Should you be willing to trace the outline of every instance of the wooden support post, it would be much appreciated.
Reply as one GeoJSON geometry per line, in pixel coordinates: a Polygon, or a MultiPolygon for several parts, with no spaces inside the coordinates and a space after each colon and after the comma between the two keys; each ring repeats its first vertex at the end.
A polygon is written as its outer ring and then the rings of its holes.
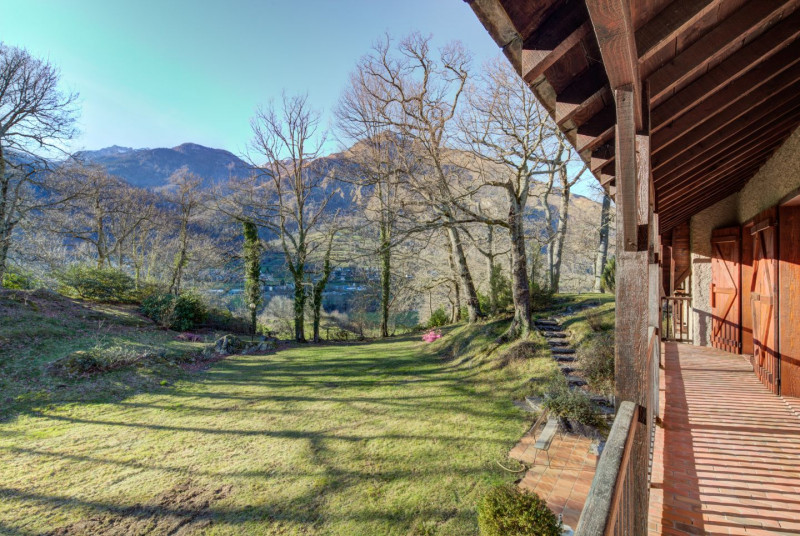
{"type": "MultiPolygon", "coordinates": [[[[618,401],[631,401],[645,408],[648,406],[648,369],[647,365],[648,337],[648,326],[650,322],[649,267],[649,232],[650,182],[649,137],[646,133],[637,135],[634,110],[641,106],[631,86],[615,89],[617,117],[616,162],[617,191],[616,202],[618,232],[617,237],[617,303],[616,330],[615,393],[618,401]]],[[[634,534],[646,534],[649,494],[648,475],[650,440],[645,422],[639,422],[631,454],[634,504],[631,513],[634,517],[634,534]]]]}

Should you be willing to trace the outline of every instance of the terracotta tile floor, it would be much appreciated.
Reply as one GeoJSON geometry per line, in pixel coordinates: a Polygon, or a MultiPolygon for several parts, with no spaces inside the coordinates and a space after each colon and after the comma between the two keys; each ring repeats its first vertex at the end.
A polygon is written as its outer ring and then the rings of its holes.
{"type": "Polygon", "coordinates": [[[790,409],[790,403],[799,408],[797,401],[788,402],[769,393],[760,383],[743,357],[711,349],[667,342],[665,349],[666,374],[662,374],[661,409],[665,427],[657,429],[654,456],[649,525],[649,535],[711,534],[766,535],[800,535],[800,417],[790,409]]]}
{"type": "Polygon", "coordinates": [[[530,430],[509,453],[510,457],[528,464],[533,464],[520,483],[521,487],[534,492],[547,501],[549,507],[557,514],[561,514],[564,524],[574,529],[584,505],[594,475],[598,457],[590,452],[592,440],[585,437],[558,433],[547,452],[539,451],[537,455],[533,446],[541,430],[540,426],[538,430],[530,430]]]}

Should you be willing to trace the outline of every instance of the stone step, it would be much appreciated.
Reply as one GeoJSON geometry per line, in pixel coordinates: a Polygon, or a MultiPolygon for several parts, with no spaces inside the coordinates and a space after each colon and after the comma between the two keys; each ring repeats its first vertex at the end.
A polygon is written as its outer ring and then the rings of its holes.
{"type": "Polygon", "coordinates": [[[558,323],[556,320],[552,319],[537,319],[539,320],[535,320],[535,324],[538,325],[557,325],[558,323]]]}
{"type": "Polygon", "coordinates": [[[568,363],[573,362],[575,361],[575,357],[567,355],[555,355],[553,356],[556,361],[560,363],[568,363]]]}
{"type": "Polygon", "coordinates": [[[577,376],[571,375],[567,375],[566,378],[567,381],[570,386],[582,386],[587,384],[587,382],[583,379],[577,376]]]}
{"type": "Polygon", "coordinates": [[[575,350],[571,348],[565,347],[558,347],[554,348],[551,348],[551,352],[554,354],[575,354],[575,350]]]}
{"type": "Polygon", "coordinates": [[[561,372],[567,375],[571,374],[575,369],[571,367],[567,366],[561,366],[560,368],[561,372]]]}
{"type": "Polygon", "coordinates": [[[545,326],[537,326],[537,330],[544,332],[562,332],[562,327],[558,326],[552,326],[549,325],[545,326]]]}
{"type": "Polygon", "coordinates": [[[569,342],[565,340],[559,339],[555,339],[557,340],[548,340],[548,344],[549,343],[551,347],[565,347],[569,345],[569,342]]]}
{"type": "Polygon", "coordinates": [[[569,335],[565,332],[557,331],[550,331],[545,334],[545,336],[549,339],[561,339],[568,338],[569,335]]]}

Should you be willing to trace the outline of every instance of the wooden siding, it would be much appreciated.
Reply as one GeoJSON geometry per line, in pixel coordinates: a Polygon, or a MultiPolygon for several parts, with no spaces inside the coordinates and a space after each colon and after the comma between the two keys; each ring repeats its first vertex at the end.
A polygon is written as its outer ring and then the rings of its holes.
{"type": "Polygon", "coordinates": [[[780,246],[779,283],[779,347],[781,359],[781,394],[785,396],[800,397],[800,206],[779,206],[779,242],[780,246]]]}

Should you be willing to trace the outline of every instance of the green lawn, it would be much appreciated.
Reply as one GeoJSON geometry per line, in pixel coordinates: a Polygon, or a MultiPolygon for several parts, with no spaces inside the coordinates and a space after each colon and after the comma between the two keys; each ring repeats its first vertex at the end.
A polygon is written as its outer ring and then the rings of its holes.
{"type": "MultiPolygon", "coordinates": [[[[175,341],[175,333],[158,331],[130,309],[99,306],[43,295],[17,293],[0,296],[0,523],[0,534],[105,534],[456,535],[477,534],[476,505],[489,486],[520,477],[499,466],[514,467],[506,455],[533,419],[512,405],[512,399],[540,391],[559,373],[539,337],[499,348],[491,342],[505,329],[506,320],[445,329],[446,338],[429,345],[417,335],[380,342],[333,345],[289,345],[270,355],[231,356],[201,371],[167,363],[152,363],[78,379],[57,378],[47,373],[47,363],[74,350],[102,343],[164,347],[174,353],[192,351],[192,344],[175,341]]],[[[578,303],[590,296],[565,297],[564,304],[578,303]]]]}
{"type": "Polygon", "coordinates": [[[530,374],[550,374],[550,360],[535,359],[514,369],[443,360],[416,337],[368,344],[290,347],[270,356],[233,356],[168,387],[92,403],[33,406],[0,424],[0,534],[35,534],[61,527],[59,534],[104,534],[169,533],[181,526],[182,534],[200,530],[209,534],[476,534],[476,501],[491,484],[515,478],[498,466],[530,421],[510,401],[530,374]]]}

